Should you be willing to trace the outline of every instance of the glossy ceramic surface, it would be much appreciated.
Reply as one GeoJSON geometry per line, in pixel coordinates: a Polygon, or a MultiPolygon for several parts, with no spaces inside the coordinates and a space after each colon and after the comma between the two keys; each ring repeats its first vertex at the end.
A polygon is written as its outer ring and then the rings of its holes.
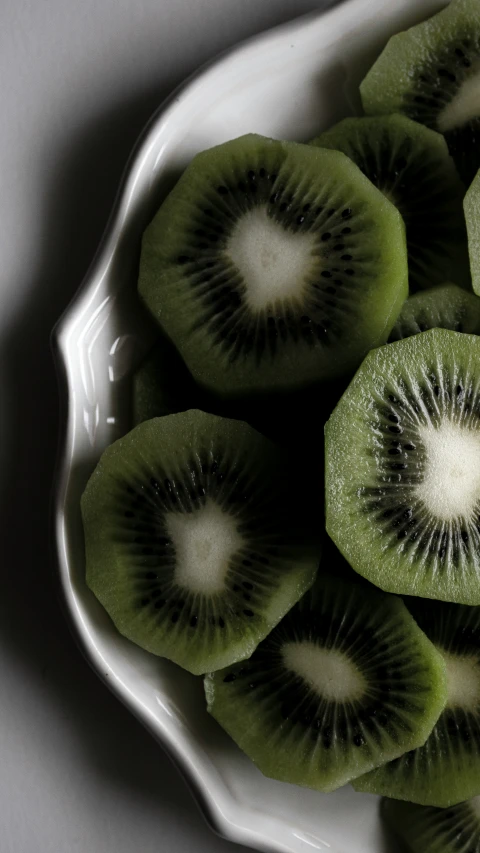
{"type": "Polygon", "coordinates": [[[305,142],[345,115],[359,110],[358,83],[390,35],[438,10],[439,0],[347,0],[328,11],[303,18],[250,40],[199,71],[154,115],[131,159],[105,237],[84,283],[54,332],[54,344],[65,416],[65,429],[58,468],[55,522],[59,580],[67,614],[79,643],[97,673],[171,754],[185,776],[213,828],[226,837],[260,850],[282,853],[329,850],[333,853],[386,853],[390,849],[379,822],[376,797],[356,794],[348,787],[328,796],[265,779],[205,712],[202,683],[166,661],[150,656],[117,634],[109,619],[85,585],[83,539],[79,505],[81,492],[103,449],[130,428],[129,395],[131,372],[153,339],[153,329],[137,300],[135,288],[141,233],[167,190],[195,152],[247,132],[305,142]]]}

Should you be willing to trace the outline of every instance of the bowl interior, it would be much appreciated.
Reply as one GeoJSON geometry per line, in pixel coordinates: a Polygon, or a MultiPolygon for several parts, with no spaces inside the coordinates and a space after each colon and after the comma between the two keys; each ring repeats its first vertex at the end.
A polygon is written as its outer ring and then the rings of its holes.
{"type": "Polygon", "coordinates": [[[163,197],[195,152],[248,132],[303,142],[346,115],[359,112],[358,83],[390,35],[439,10],[440,0],[400,0],[386,5],[383,0],[348,0],[326,12],[304,18],[260,36],[220,58],[193,78],[154,117],[133,156],[106,235],[83,287],[55,330],[56,349],[67,401],[66,434],[59,470],[56,527],[61,587],[70,620],[87,656],[105,681],[170,751],[189,780],[213,825],[230,838],[260,849],[297,853],[311,849],[356,853],[384,853],[392,849],[379,823],[376,797],[356,794],[348,787],[328,796],[266,779],[205,713],[202,682],[167,662],[149,655],[117,634],[109,619],[85,585],[83,539],[79,502],[84,485],[104,448],[130,428],[130,387],[132,371],[155,338],[155,329],[135,296],[141,233],[163,197]]]}

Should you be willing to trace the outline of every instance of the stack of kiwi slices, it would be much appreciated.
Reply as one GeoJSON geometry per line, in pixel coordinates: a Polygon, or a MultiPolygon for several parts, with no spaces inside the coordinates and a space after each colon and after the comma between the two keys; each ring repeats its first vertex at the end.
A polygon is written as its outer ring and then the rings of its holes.
{"type": "Polygon", "coordinates": [[[160,326],[173,342],[194,378],[208,390],[226,398],[300,387],[354,370],[371,347],[385,342],[407,294],[407,267],[404,225],[398,210],[343,153],[249,135],[220,145],[195,157],[144,233],[138,291],[160,326]]]}
{"type": "Polygon", "coordinates": [[[294,461],[247,424],[194,410],[146,421],[106,450],[88,484],[82,499],[86,547],[87,581],[121,633],[150,652],[169,658],[197,675],[247,657],[314,581],[320,555],[320,537],[315,518],[315,480],[313,474],[295,471],[294,461]]]}
{"type": "Polygon", "coordinates": [[[480,0],[454,0],[440,14],[391,39],[360,87],[366,115],[347,118],[307,143],[279,141],[251,134],[198,153],[144,231],[137,293],[158,326],[158,341],[132,375],[132,430],[105,450],[82,495],[87,582],[124,638],[204,679],[207,710],[267,777],[328,792],[351,781],[355,791],[381,795],[384,819],[412,853],[480,853],[480,172],[480,95],[480,0]]]}

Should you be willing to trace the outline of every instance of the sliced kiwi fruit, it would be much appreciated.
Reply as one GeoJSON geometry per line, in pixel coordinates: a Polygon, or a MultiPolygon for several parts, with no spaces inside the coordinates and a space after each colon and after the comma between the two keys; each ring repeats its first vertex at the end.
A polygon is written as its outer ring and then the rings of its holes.
{"type": "Polygon", "coordinates": [[[448,283],[413,295],[407,299],[389,337],[389,343],[435,328],[442,328],[464,333],[480,335],[480,299],[476,296],[453,284],[448,283]]]}
{"type": "Polygon", "coordinates": [[[405,603],[419,626],[441,654],[446,664],[447,684],[447,700],[446,705],[425,744],[395,760],[354,781],[356,790],[380,794],[425,805],[444,807],[453,805],[480,794],[480,608],[409,598],[405,603]]]}
{"type": "Polygon", "coordinates": [[[134,425],[153,418],[175,413],[200,406],[200,395],[199,390],[191,375],[172,344],[164,337],[160,336],[151,350],[145,357],[137,369],[133,377],[133,415],[134,425]]]}
{"type": "Polygon", "coordinates": [[[343,153],[248,135],[196,155],[143,235],[138,291],[151,312],[177,348],[197,382],[223,397],[235,397],[269,391],[289,391],[354,370],[370,347],[385,342],[407,294],[407,265],[404,226],[400,214],[343,153]]]}
{"type": "Polygon", "coordinates": [[[443,329],[434,329],[374,350],[367,356],[326,425],[326,529],[343,555],[357,572],[387,591],[474,605],[480,604],[480,338],[443,329]]]}
{"type": "Polygon", "coordinates": [[[480,797],[475,797],[463,803],[444,809],[416,805],[409,803],[386,799],[382,800],[381,807],[382,817],[398,838],[408,846],[409,853],[480,853],[480,797]]]}
{"type": "Polygon", "coordinates": [[[465,226],[462,210],[464,190],[443,136],[428,128],[401,115],[346,118],[311,142],[316,146],[339,150],[346,154],[401,212],[406,226],[410,291],[442,283],[447,279],[455,276],[458,282],[469,284],[469,269],[465,226]]]}
{"type": "Polygon", "coordinates": [[[464,198],[464,208],[468,237],[468,245],[472,283],[475,293],[480,296],[480,170],[473,180],[464,198]]]}
{"type": "Polygon", "coordinates": [[[205,683],[208,710],[266,776],[323,791],[332,791],[363,772],[384,762],[387,756],[398,756],[413,744],[422,745],[436,721],[445,703],[445,670],[441,656],[417,626],[400,599],[381,592],[366,583],[348,581],[320,571],[313,587],[259,646],[249,660],[207,676],[205,683]]]}
{"type": "Polygon", "coordinates": [[[480,165],[480,101],[478,95],[480,80],[480,5],[477,0],[453,0],[446,8],[430,19],[392,37],[362,83],[360,88],[364,109],[367,114],[403,113],[412,119],[444,134],[448,146],[466,186],[470,183],[480,165]]]}
{"type": "Polygon", "coordinates": [[[316,472],[310,468],[305,475],[283,451],[245,424],[194,410],[146,421],[106,449],[81,498],[86,547],[86,581],[123,635],[148,651],[170,659],[197,675],[248,656],[313,582],[320,556],[319,503],[316,472]]]}

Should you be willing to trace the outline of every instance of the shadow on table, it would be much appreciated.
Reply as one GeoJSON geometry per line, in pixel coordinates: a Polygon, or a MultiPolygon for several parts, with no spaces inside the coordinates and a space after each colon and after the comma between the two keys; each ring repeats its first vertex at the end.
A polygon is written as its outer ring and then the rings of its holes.
{"type": "Polygon", "coordinates": [[[78,287],[101,237],[126,160],[142,126],[168,92],[154,90],[106,112],[59,154],[55,184],[45,187],[43,210],[42,259],[33,274],[30,299],[0,344],[2,370],[7,372],[1,387],[8,389],[2,404],[8,412],[8,435],[3,435],[3,447],[9,447],[3,474],[2,504],[3,578],[0,600],[0,642],[3,655],[11,655],[39,695],[39,701],[51,705],[52,727],[57,714],[71,722],[75,737],[81,738],[87,761],[100,774],[103,784],[130,789],[158,813],[159,833],[164,812],[177,812],[178,819],[194,825],[196,833],[204,831],[213,850],[217,846],[192,805],[191,797],[177,772],[153,740],[91,672],[74,643],[58,603],[53,580],[50,535],[50,494],[57,447],[58,417],[57,391],[49,340],[51,329],[78,287]]]}
{"type": "Polygon", "coordinates": [[[93,765],[105,784],[131,789],[158,810],[160,828],[163,810],[177,810],[181,819],[192,822],[201,818],[192,812],[190,797],[181,779],[151,738],[97,679],[77,650],[61,611],[54,584],[51,543],[50,500],[59,426],[57,389],[50,346],[50,331],[82,280],[101,237],[127,157],[144,123],[168,92],[154,89],[141,93],[129,102],[106,106],[105,111],[58,151],[55,179],[46,186],[38,209],[42,224],[39,266],[31,272],[30,298],[1,341],[2,386],[7,392],[1,404],[8,413],[7,434],[2,436],[3,448],[8,448],[2,472],[2,589],[0,597],[0,642],[3,655],[11,656],[39,697],[39,704],[49,704],[53,728],[56,716],[67,720],[85,748],[86,763],[93,765]]]}
{"type": "MultiPolygon", "coordinates": [[[[179,81],[172,79],[131,95],[129,100],[103,106],[102,111],[73,138],[59,142],[53,138],[50,145],[57,146],[55,175],[45,184],[39,206],[41,244],[37,268],[31,271],[30,297],[2,340],[0,363],[7,395],[1,403],[8,413],[6,435],[2,435],[2,448],[6,448],[1,499],[3,553],[2,557],[3,579],[0,600],[0,643],[3,655],[10,656],[51,712],[53,727],[57,715],[67,716],[86,751],[86,761],[95,767],[104,783],[113,787],[135,788],[159,813],[159,829],[162,809],[176,810],[180,819],[202,824],[191,808],[191,799],[178,775],[150,737],[95,677],[75,647],[54,593],[49,536],[49,502],[57,445],[57,390],[49,342],[50,331],[81,282],[103,232],[124,165],[139,132],[153,111],[179,81]]],[[[270,26],[301,12],[317,8],[319,3],[291,1],[289,6],[283,3],[283,15],[276,14],[274,1],[261,23],[270,26]]],[[[218,847],[211,838],[210,849],[218,847]]]]}

